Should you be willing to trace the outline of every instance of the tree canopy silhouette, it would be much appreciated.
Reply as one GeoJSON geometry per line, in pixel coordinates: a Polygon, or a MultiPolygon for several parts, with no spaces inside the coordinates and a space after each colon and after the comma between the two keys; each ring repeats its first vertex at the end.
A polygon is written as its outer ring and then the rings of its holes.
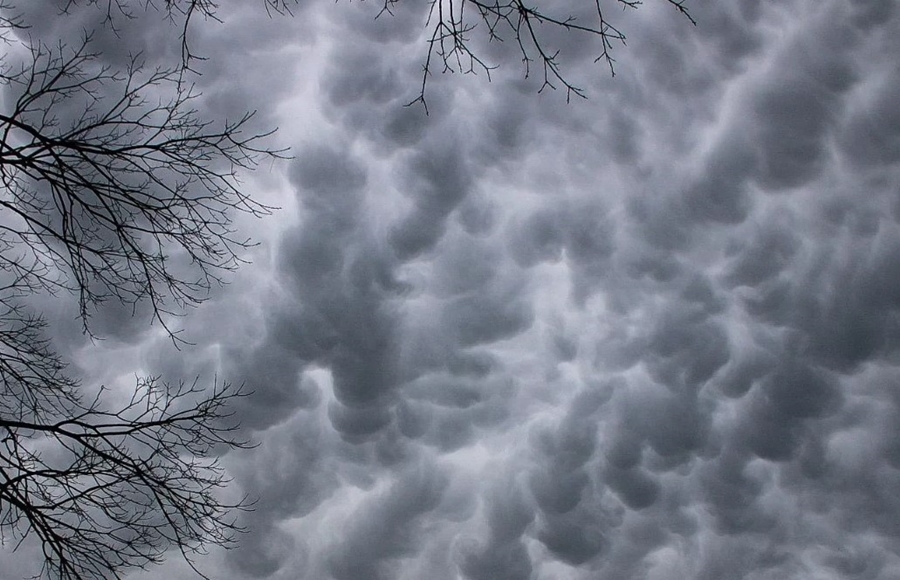
{"type": "Polygon", "coordinates": [[[88,35],[77,46],[49,45],[28,36],[26,25],[9,4],[1,6],[0,39],[7,48],[0,75],[4,99],[0,115],[0,536],[15,547],[32,537],[40,541],[47,576],[70,579],[119,577],[125,570],[159,562],[168,548],[177,547],[188,562],[208,544],[229,546],[238,527],[232,510],[242,504],[225,502],[218,492],[227,479],[215,456],[220,447],[246,446],[237,436],[227,405],[242,392],[224,382],[203,390],[198,381],[169,384],[156,377],[139,377],[129,401],[113,404],[106,389],[87,386],[72,378],[44,331],[46,322],[26,304],[34,293],[74,294],[85,333],[92,333],[91,315],[106,303],[149,304],[154,317],[177,343],[180,339],[170,324],[171,316],[203,300],[211,287],[242,262],[242,252],[251,243],[232,227],[236,211],[263,216],[272,210],[252,199],[240,188],[237,172],[255,167],[261,159],[281,155],[263,145],[266,135],[246,131],[253,113],[220,124],[200,117],[192,104],[196,97],[180,63],[169,69],[145,67],[138,56],[120,71],[101,64],[88,35]]]}

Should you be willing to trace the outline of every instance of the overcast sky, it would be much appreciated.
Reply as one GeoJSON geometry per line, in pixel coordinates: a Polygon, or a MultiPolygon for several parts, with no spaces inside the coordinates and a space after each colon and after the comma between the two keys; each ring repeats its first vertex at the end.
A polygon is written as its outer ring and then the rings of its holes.
{"type": "MultiPolygon", "coordinates": [[[[589,96],[571,101],[528,77],[510,44],[483,47],[486,60],[503,65],[490,75],[434,75],[427,85],[428,108],[403,106],[417,96],[426,49],[423,6],[405,0],[376,21],[380,3],[305,1],[292,18],[269,18],[259,1],[223,1],[218,22],[194,22],[192,47],[209,59],[198,64],[202,114],[219,119],[257,108],[259,128],[279,126],[274,143],[290,147],[294,159],[264,166],[243,181],[258,199],[282,207],[273,217],[240,223],[258,242],[251,265],[180,323],[193,346],[178,352],[150,321],[109,310],[96,318],[106,341],[90,344],[62,314],[54,327],[79,373],[92,383],[133,384],[135,373],[244,382],[254,392],[237,411],[258,448],[225,456],[234,495],[257,500],[237,550],[205,556],[198,564],[213,579],[406,580],[539,580],[900,579],[900,6],[894,0],[691,0],[695,28],[662,0],[648,0],[638,11],[611,10],[629,40],[615,49],[616,77],[594,59],[599,47],[576,37],[554,34],[566,75],[589,96]]],[[[158,14],[123,23],[121,37],[97,36],[110,63],[140,48],[150,61],[180,58],[173,30],[158,14]]],[[[34,33],[49,38],[78,34],[97,16],[89,11],[40,21],[34,33]]],[[[134,579],[194,578],[176,557],[134,579]]]]}

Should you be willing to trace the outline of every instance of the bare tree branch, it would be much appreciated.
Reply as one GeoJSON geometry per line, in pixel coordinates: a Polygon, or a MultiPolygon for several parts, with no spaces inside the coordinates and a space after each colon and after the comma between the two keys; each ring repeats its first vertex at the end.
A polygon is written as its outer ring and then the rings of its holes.
{"type": "Polygon", "coordinates": [[[261,157],[280,157],[283,152],[267,149],[263,143],[268,134],[244,134],[253,113],[219,125],[200,119],[191,102],[198,97],[176,69],[144,69],[138,54],[123,72],[96,67],[88,38],[76,49],[31,45],[29,62],[2,79],[17,96],[0,116],[0,207],[6,216],[6,238],[47,269],[63,270],[65,275],[41,282],[77,293],[86,331],[93,308],[111,298],[131,305],[146,300],[151,302],[156,319],[171,332],[165,317],[202,301],[211,286],[222,282],[221,273],[236,269],[251,241],[237,235],[233,227],[234,211],[266,216],[272,209],[253,200],[241,188],[237,171],[254,168],[261,157]],[[174,260],[190,265],[196,277],[182,278],[171,269],[174,260]]]}
{"type": "MultiPolygon", "coordinates": [[[[546,11],[537,4],[531,5],[525,0],[431,0],[426,28],[430,30],[419,95],[407,105],[421,103],[427,109],[425,94],[428,79],[433,71],[435,61],[439,62],[443,72],[474,73],[481,70],[490,78],[490,73],[497,66],[488,64],[475,52],[472,36],[480,29],[488,42],[502,42],[507,39],[512,38],[523,61],[526,78],[532,74],[535,67],[539,70],[543,81],[539,90],[563,88],[568,102],[572,96],[585,97],[584,91],[566,78],[559,62],[559,50],[549,46],[544,35],[545,31],[555,28],[599,41],[600,51],[594,62],[606,62],[611,74],[615,75],[613,49],[616,44],[624,44],[626,35],[605,16],[603,0],[592,0],[593,22],[582,22],[570,15],[560,16],[546,11]]],[[[665,0],[692,23],[696,24],[685,5],[685,0],[665,0]]],[[[641,4],[641,0],[615,0],[624,9],[637,9],[641,4]]],[[[382,12],[393,13],[400,0],[385,0],[382,12]]]]}
{"type": "Polygon", "coordinates": [[[161,562],[168,547],[176,546],[191,566],[208,544],[230,547],[239,528],[232,511],[246,506],[242,501],[232,505],[219,499],[219,489],[228,482],[214,455],[219,446],[246,447],[245,441],[234,439],[236,426],[221,422],[228,417],[227,404],[242,393],[223,383],[203,395],[197,383],[169,385],[152,378],[139,379],[132,400],[112,412],[100,406],[102,391],[88,401],[82,401],[73,382],[18,387],[27,391],[33,405],[9,409],[7,396],[0,400],[0,531],[20,542],[32,534],[40,540],[45,560],[43,572],[54,578],[77,579],[119,577],[125,570],[161,562]]]}

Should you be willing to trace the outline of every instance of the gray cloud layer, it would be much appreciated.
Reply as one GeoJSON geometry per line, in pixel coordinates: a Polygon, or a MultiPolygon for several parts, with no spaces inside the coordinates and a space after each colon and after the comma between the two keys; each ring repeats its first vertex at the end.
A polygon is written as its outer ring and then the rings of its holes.
{"type": "MultiPolygon", "coordinates": [[[[900,577],[900,349],[900,12],[891,1],[694,2],[695,29],[660,1],[621,16],[630,44],[618,52],[617,77],[609,79],[578,40],[560,37],[563,61],[592,98],[564,105],[564,94],[540,93],[512,59],[491,77],[434,76],[429,87],[429,113],[402,106],[415,96],[425,48],[417,34],[423,13],[398,6],[396,17],[372,20],[378,6],[313,3],[294,19],[269,21],[257,9],[239,8],[220,26],[203,26],[196,49],[212,56],[198,82],[207,94],[202,105],[217,114],[259,107],[263,122],[276,122],[295,159],[247,182],[285,208],[271,221],[256,223],[263,245],[234,283],[183,322],[196,347],[174,355],[168,342],[137,325],[111,318],[111,341],[90,352],[73,347],[85,374],[105,379],[151,368],[173,376],[218,373],[255,390],[238,410],[258,449],[225,457],[238,492],[259,499],[239,549],[201,562],[215,578],[265,578],[447,580],[810,578],[890,579],[900,577]]],[[[190,577],[175,563],[135,577],[190,577]]]]}

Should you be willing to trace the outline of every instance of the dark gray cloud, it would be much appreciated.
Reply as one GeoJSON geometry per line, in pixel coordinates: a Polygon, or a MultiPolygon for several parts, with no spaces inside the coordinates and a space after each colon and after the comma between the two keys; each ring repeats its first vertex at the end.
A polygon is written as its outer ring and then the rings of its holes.
{"type": "MultiPolygon", "coordinates": [[[[139,370],[182,376],[219,374],[254,391],[236,409],[257,449],[225,455],[235,492],[257,499],[256,510],[243,516],[250,530],[236,551],[200,562],[220,578],[545,580],[549,579],[896,578],[900,570],[896,539],[900,536],[900,397],[897,393],[900,313],[900,115],[900,12],[891,1],[696,2],[694,28],[661,1],[615,16],[629,34],[628,46],[617,50],[617,77],[594,65],[595,49],[567,35],[554,36],[566,65],[591,98],[572,102],[526,78],[509,46],[482,45],[483,54],[504,64],[491,78],[435,74],[429,81],[427,108],[403,106],[417,95],[423,55],[423,8],[401,7],[374,20],[380,6],[310,3],[293,19],[269,19],[263,11],[228,5],[224,25],[198,24],[197,48],[211,56],[197,82],[207,95],[198,105],[217,115],[257,107],[292,148],[292,159],[247,179],[247,186],[283,208],[274,218],[246,226],[261,240],[251,265],[182,322],[194,345],[177,354],[158,332],[109,309],[96,316],[109,341],[88,348],[61,309],[52,317],[82,375],[119,384],[139,370]]],[[[171,32],[143,21],[141,32],[122,45],[152,45],[171,32]]],[[[142,574],[152,579],[182,573],[175,563],[142,574]]],[[[161,44],[152,58],[171,56],[161,44]]]]}

